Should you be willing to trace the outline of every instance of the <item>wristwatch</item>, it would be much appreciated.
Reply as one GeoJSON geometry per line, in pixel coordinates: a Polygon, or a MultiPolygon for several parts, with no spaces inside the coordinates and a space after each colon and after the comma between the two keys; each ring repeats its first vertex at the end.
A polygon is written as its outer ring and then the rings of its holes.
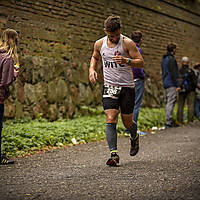
{"type": "Polygon", "coordinates": [[[129,57],[128,60],[127,64],[130,65],[131,63],[131,59],[129,57]]]}

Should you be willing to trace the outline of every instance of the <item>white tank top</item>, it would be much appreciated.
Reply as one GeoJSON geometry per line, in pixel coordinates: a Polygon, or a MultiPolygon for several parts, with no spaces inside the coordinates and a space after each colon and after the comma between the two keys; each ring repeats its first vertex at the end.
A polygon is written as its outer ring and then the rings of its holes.
{"type": "Polygon", "coordinates": [[[113,61],[112,57],[115,55],[121,55],[125,57],[128,57],[125,53],[123,49],[122,42],[123,44],[123,37],[124,37],[121,33],[120,38],[120,39],[117,45],[113,48],[109,48],[107,44],[107,36],[104,37],[103,42],[101,49],[101,54],[103,66],[104,81],[104,85],[109,85],[125,87],[134,87],[134,78],[133,73],[131,69],[131,66],[127,64],[117,64],[117,63],[113,61]]]}

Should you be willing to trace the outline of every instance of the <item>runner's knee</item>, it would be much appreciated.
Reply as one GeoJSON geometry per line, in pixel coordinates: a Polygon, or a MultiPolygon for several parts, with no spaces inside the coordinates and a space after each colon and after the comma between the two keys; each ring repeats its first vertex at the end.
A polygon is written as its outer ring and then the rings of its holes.
{"type": "Polygon", "coordinates": [[[115,117],[111,116],[106,116],[106,123],[117,123],[118,119],[115,115],[115,117]]]}
{"type": "Polygon", "coordinates": [[[133,122],[133,117],[132,113],[130,114],[126,115],[128,114],[121,114],[121,116],[123,123],[125,127],[126,128],[130,128],[132,126],[133,122]]]}
{"type": "Polygon", "coordinates": [[[112,112],[105,112],[106,116],[106,123],[117,123],[118,119],[118,112],[114,113],[116,112],[112,113],[114,112],[110,113],[112,112]]]}

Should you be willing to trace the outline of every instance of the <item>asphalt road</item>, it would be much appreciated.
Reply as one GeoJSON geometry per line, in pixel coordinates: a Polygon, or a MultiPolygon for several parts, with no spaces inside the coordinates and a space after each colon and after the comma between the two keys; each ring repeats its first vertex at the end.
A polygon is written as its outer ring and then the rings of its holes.
{"type": "Polygon", "coordinates": [[[134,157],[129,157],[130,140],[126,137],[122,137],[118,139],[118,146],[120,158],[120,163],[119,167],[111,167],[104,165],[109,156],[109,153],[106,141],[92,143],[59,149],[23,158],[17,159],[17,163],[11,166],[0,166],[0,200],[17,200],[30,199],[47,200],[101,199],[109,199],[160,200],[200,200],[200,121],[189,125],[176,128],[172,128],[156,132],[154,135],[150,133],[140,138],[140,152],[134,157]]]}

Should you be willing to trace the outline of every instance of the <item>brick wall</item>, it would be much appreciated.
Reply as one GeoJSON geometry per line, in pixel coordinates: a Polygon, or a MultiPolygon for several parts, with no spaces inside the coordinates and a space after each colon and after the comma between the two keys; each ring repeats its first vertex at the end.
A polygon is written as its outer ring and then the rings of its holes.
{"type": "MultiPolygon", "coordinates": [[[[27,84],[33,85],[47,83],[56,80],[60,77],[65,81],[68,92],[68,94],[64,101],[71,102],[71,107],[55,101],[55,110],[64,105],[66,112],[71,112],[70,116],[80,108],[80,105],[89,104],[96,105],[101,103],[95,99],[88,100],[88,97],[81,97],[80,94],[82,90],[87,91],[89,96],[94,89],[85,78],[81,82],[81,73],[87,74],[86,70],[92,53],[94,41],[104,36],[103,27],[103,22],[107,16],[112,14],[121,16],[123,27],[121,32],[125,35],[130,36],[131,31],[138,29],[144,33],[142,49],[145,61],[145,68],[148,78],[144,104],[148,106],[157,106],[163,103],[163,94],[161,82],[161,73],[160,64],[162,55],[166,52],[166,44],[170,41],[177,42],[178,48],[176,57],[179,64],[182,56],[188,56],[193,64],[200,60],[200,4],[197,0],[191,1],[185,1],[169,0],[100,0],[73,0],[69,1],[65,0],[0,0],[0,26],[1,32],[8,27],[16,29],[20,35],[20,44],[19,49],[20,59],[24,69],[24,74],[20,75],[18,82],[22,85],[21,90],[27,92],[27,84]],[[62,68],[64,75],[59,74],[44,80],[43,76],[34,82],[34,73],[31,71],[30,66],[40,66],[40,70],[46,66],[50,66],[54,63],[53,67],[57,68],[58,62],[62,68]],[[82,98],[82,101],[72,101],[75,95],[78,99],[82,98]],[[26,61],[32,59],[31,63],[26,61]],[[69,76],[73,79],[69,81],[69,76]],[[150,102],[148,98],[152,99],[150,102]],[[37,62],[33,61],[40,60],[37,62]]],[[[8,104],[12,105],[7,114],[9,116],[24,116],[24,113],[30,113],[34,116],[34,102],[28,106],[26,98],[27,94],[22,93],[25,97],[24,102],[19,99],[19,95],[13,93],[8,104]],[[19,106],[21,106],[21,110],[20,114],[16,114],[19,106]]],[[[37,108],[35,112],[40,112],[45,113],[44,109],[37,108]]],[[[52,104],[44,94],[47,105],[52,104]]],[[[51,112],[47,109],[45,116],[49,117],[51,112]]],[[[62,116],[59,112],[54,118],[62,116]]],[[[100,88],[100,84],[97,84],[96,88],[100,88]]]]}

